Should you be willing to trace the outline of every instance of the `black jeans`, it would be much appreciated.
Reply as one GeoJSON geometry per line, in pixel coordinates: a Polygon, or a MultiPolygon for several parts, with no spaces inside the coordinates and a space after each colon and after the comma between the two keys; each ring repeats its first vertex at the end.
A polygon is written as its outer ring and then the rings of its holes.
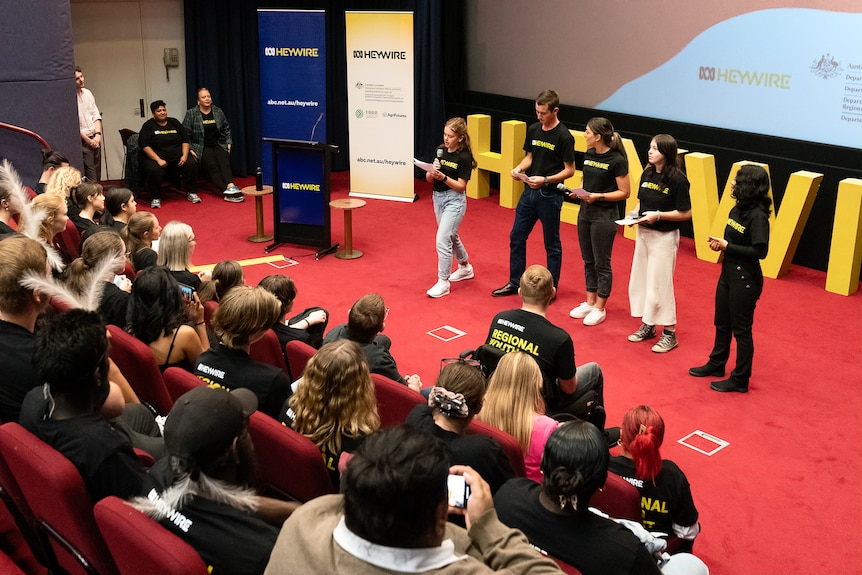
{"type": "Polygon", "coordinates": [[[724,367],[729,358],[731,338],[735,336],[737,347],[736,365],[731,373],[731,378],[740,384],[747,385],[751,376],[754,347],[752,331],[754,312],[758,300],[762,292],[763,280],[759,274],[752,274],[740,266],[734,266],[728,270],[723,269],[716,288],[714,325],[716,329],[714,346],[709,361],[712,365],[724,367]]]}

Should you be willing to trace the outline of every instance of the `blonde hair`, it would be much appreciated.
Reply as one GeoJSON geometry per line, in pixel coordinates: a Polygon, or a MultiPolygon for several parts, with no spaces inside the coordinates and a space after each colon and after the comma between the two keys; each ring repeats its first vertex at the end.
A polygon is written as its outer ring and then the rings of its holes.
{"type": "Polygon", "coordinates": [[[213,330],[222,343],[228,347],[236,349],[249,344],[252,336],[263,332],[271,327],[280,317],[281,305],[278,299],[268,291],[260,287],[243,285],[233,287],[222,297],[213,319],[213,330]]]}
{"type": "Polygon", "coordinates": [[[47,257],[45,249],[38,241],[19,235],[9,237],[0,242],[0,310],[14,314],[24,311],[27,305],[27,299],[33,291],[20,285],[19,281],[28,272],[38,276],[47,275],[46,267],[47,257]]]}
{"type": "Polygon", "coordinates": [[[137,212],[129,218],[128,223],[120,233],[123,238],[129,255],[129,261],[132,262],[136,253],[144,248],[150,248],[151,242],[148,243],[144,238],[145,233],[152,230],[157,220],[154,214],[150,212],[137,212]]]}
{"type": "Polygon", "coordinates": [[[58,196],[64,199],[69,198],[71,189],[79,185],[83,181],[79,170],[71,166],[64,166],[56,169],[53,175],[46,185],[45,194],[58,196]]]}
{"type": "Polygon", "coordinates": [[[52,243],[55,233],[53,229],[53,224],[58,214],[67,204],[65,199],[57,195],[41,194],[32,200],[30,210],[25,210],[21,219],[21,229],[27,228],[27,217],[36,217],[40,211],[46,215],[42,220],[39,229],[39,237],[49,245],[52,243]]]}
{"type": "Polygon", "coordinates": [[[483,407],[477,418],[510,434],[515,438],[524,453],[528,452],[533,426],[533,419],[536,414],[544,414],[545,408],[541,392],[543,380],[541,371],[535,359],[524,352],[512,352],[504,355],[500,360],[490,380],[483,407]]]}
{"type": "Polygon", "coordinates": [[[320,449],[336,453],[340,452],[342,436],[357,437],[369,434],[379,428],[380,423],[374,386],[364,354],[357,343],[345,339],[325,344],[309,361],[303,373],[302,381],[288,402],[295,415],[293,428],[310,439],[320,449]]]}
{"type": "Polygon", "coordinates": [[[553,278],[549,270],[541,265],[535,264],[526,269],[520,279],[520,294],[523,301],[528,304],[535,305],[549,305],[554,293],[554,289],[553,278]]]}
{"type": "Polygon", "coordinates": [[[191,267],[191,251],[190,240],[193,236],[192,226],[179,221],[171,221],[164,226],[159,243],[157,264],[166,266],[172,271],[182,271],[191,267]]]}
{"type": "Polygon", "coordinates": [[[87,237],[83,243],[80,256],[67,266],[63,274],[65,283],[75,294],[82,295],[90,282],[90,273],[106,259],[123,258],[125,250],[125,246],[119,233],[111,229],[104,229],[87,237]]]}

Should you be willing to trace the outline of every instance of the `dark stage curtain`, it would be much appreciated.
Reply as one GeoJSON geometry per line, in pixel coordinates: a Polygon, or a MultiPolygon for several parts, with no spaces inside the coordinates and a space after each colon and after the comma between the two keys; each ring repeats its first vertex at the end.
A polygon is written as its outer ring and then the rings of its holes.
{"type": "Polygon", "coordinates": [[[232,128],[234,147],[231,155],[234,173],[241,176],[252,173],[260,163],[260,106],[257,8],[326,10],[328,92],[326,118],[329,143],[339,146],[341,153],[334,156],[334,170],[347,169],[349,164],[348,145],[347,73],[344,11],[410,11],[414,12],[415,110],[414,155],[431,159],[435,147],[442,141],[442,130],[445,120],[442,34],[443,26],[443,3],[437,1],[419,2],[403,0],[349,2],[330,0],[258,3],[232,0],[184,0],[189,108],[195,104],[197,88],[210,88],[215,104],[224,109],[232,128]]]}

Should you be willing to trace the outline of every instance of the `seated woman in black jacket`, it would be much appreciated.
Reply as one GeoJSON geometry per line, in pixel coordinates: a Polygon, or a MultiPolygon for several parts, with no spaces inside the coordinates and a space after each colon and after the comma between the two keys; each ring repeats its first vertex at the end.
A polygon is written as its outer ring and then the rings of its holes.
{"type": "Polygon", "coordinates": [[[505,481],[515,476],[510,463],[495,438],[479,434],[466,434],[467,429],[474,417],[482,408],[487,382],[480,369],[463,361],[444,365],[429,395],[428,403],[416,405],[407,418],[406,423],[411,426],[434,436],[444,444],[450,465],[470,465],[487,481],[494,494],[505,481]]]}

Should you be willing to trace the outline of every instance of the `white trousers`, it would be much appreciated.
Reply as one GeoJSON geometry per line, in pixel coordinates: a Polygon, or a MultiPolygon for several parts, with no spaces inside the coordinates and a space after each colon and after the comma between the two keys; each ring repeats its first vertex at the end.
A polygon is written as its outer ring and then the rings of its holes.
{"type": "Polygon", "coordinates": [[[633,258],[629,286],[629,296],[631,316],[642,318],[642,322],[648,325],[675,326],[676,322],[676,308],[673,279],[679,244],[679,230],[663,232],[639,226],[633,258]]]}

